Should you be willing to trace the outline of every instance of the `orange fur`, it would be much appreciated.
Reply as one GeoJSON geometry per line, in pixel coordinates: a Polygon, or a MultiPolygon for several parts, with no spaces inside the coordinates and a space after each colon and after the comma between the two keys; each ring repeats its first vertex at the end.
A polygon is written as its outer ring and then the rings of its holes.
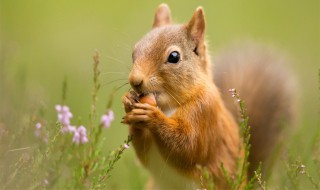
{"type": "Polygon", "coordinates": [[[205,19],[202,7],[197,8],[189,23],[181,25],[171,24],[171,18],[170,11],[167,5],[161,4],[156,12],[152,30],[143,37],[135,46],[133,52],[133,65],[129,77],[129,81],[134,91],[125,94],[122,99],[126,113],[123,121],[128,124],[137,156],[144,166],[149,170],[152,177],[152,184],[148,185],[153,189],[190,189],[199,188],[200,172],[197,166],[206,167],[213,177],[215,184],[215,189],[229,189],[221,169],[222,163],[230,175],[236,174],[236,161],[243,154],[240,150],[242,143],[234,117],[225,106],[218,89],[213,82],[210,57],[207,52],[205,40],[205,19]],[[154,93],[158,107],[146,104],[142,104],[137,101],[140,94],[154,93]],[[172,51],[180,52],[181,60],[177,63],[171,63],[166,60],[172,51]],[[171,178],[171,174],[163,174],[163,171],[170,173],[179,178],[171,178]]]}
{"type": "MultiPolygon", "coordinates": [[[[165,162],[180,174],[198,183],[200,174],[197,165],[206,166],[214,176],[216,188],[226,188],[226,182],[220,169],[222,162],[230,174],[235,174],[236,160],[240,155],[239,147],[240,143],[238,132],[238,127],[232,116],[224,106],[216,86],[212,83],[210,58],[207,52],[204,38],[205,26],[204,14],[201,7],[196,10],[190,22],[185,25],[170,25],[169,21],[171,17],[163,14],[171,13],[165,5],[161,5],[156,14],[154,29],[136,44],[133,55],[134,63],[129,78],[130,83],[137,93],[155,93],[159,108],[146,104],[136,103],[132,93],[125,95],[123,100],[127,113],[124,120],[130,127],[130,133],[133,137],[133,143],[138,157],[146,168],[150,166],[148,152],[151,146],[156,146],[165,162]],[[178,51],[181,55],[181,61],[177,64],[166,63],[167,56],[172,51],[178,51]],[[170,116],[166,116],[164,113],[173,109],[176,111],[170,116]]],[[[157,171],[150,171],[151,175],[156,175],[157,171]]],[[[153,179],[156,187],[158,179],[153,179]]]]}

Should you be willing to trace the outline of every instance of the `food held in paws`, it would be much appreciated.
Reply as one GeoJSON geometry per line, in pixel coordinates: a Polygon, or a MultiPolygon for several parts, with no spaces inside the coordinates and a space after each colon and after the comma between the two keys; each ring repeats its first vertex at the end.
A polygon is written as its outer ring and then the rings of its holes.
{"type": "Polygon", "coordinates": [[[150,93],[149,94],[143,95],[138,98],[140,98],[140,102],[143,103],[149,104],[150,105],[155,106],[157,105],[154,94],[150,93]]]}

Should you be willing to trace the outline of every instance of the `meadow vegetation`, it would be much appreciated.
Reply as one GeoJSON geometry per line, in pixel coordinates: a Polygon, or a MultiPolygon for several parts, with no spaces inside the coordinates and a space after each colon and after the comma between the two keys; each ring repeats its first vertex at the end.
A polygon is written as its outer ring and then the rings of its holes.
{"type": "MultiPolygon", "coordinates": [[[[68,86],[66,77],[62,85],[62,94],[61,103],[54,106],[57,113],[57,119],[49,119],[45,117],[45,111],[39,107],[32,114],[24,113],[23,109],[16,117],[15,121],[21,127],[16,131],[11,131],[7,128],[5,123],[1,123],[1,150],[0,162],[1,170],[0,179],[1,189],[59,189],[63,188],[72,189],[108,189],[108,180],[111,176],[113,170],[117,169],[117,163],[126,150],[130,148],[131,137],[129,135],[119,147],[107,152],[103,150],[103,146],[109,140],[102,136],[102,131],[111,127],[115,115],[111,109],[114,94],[119,88],[115,88],[110,94],[109,100],[106,106],[105,113],[100,116],[96,113],[96,108],[100,86],[100,74],[99,67],[100,61],[99,54],[95,50],[93,58],[93,81],[91,110],[88,119],[88,127],[83,126],[81,117],[75,123],[72,119],[73,115],[66,101],[68,86]],[[24,119],[20,114],[24,115],[24,119]]],[[[234,176],[229,176],[222,163],[221,168],[231,188],[235,190],[240,188],[247,189],[293,189],[310,188],[319,189],[320,161],[319,133],[315,134],[313,141],[311,162],[307,165],[299,159],[291,156],[290,152],[293,147],[285,147],[285,153],[276,156],[281,160],[280,168],[285,168],[285,176],[281,176],[281,181],[268,185],[267,180],[273,177],[272,173],[267,176],[261,173],[261,166],[256,170],[253,178],[248,178],[246,174],[249,165],[248,158],[250,150],[250,128],[248,124],[249,116],[247,115],[245,101],[241,99],[236,89],[229,89],[230,94],[238,105],[241,117],[239,122],[240,132],[244,145],[238,148],[245,151],[244,157],[240,157],[238,161],[238,173],[234,176]]],[[[204,184],[209,184],[209,189],[214,189],[213,181],[206,169],[199,167],[203,174],[200,178],[201,183],[199,189],[205,189],[204,184]]],[[[319,91],[320,89],[320,68],[319,70],[319,91]]],[[[3,89],[7,86],[3,84],[3,89]]]]}
{"type": "MultiPolygon", "coordinates": [[[[127,136],[127,127],[120,122],[124,115],[120,98],[130,87],[126,85],[131,59],[131,51],[135,41],[150,29],[155,8],[163,1],[137,1],[127,2],[125,6],[120,2],[98,1],[94,3],[87,3],[76,1],[52,3],[34,0],[16,3],[15,1],[3,0],[0,4],[0,189],[143,189],[149,175],[138,162],[130,145],[131,138],[127,136]],[[100,55],[92,50],[96,48],[100,49],[100,55]]],[[[296,127],[285,132],[275,152],[268,173],[262,174],[259,167],[252,179],[246,179],[245,170],[249,164],[246,160],[250,146],[247,142],[244,147],[246,153],[244,158],[239,158],[239,173],[235,176],[225,175],[232,189],[238,189],[244,180],[249,180],[244,189],[320,189],[320,59],[319,53],[320,45],[318,17],[319,18],[319,0],[312,0],[305,2],[285,0],[281,1],[273,0],[262,2],[252,0],[244,1],[196,1],[168,1],[176,21],[187,21],[198,4],[206,10],[207,28],[210,50],[215,53],[228,43],[250,36],[257,41],[274,45],[287,51],[292,61],[292,67],[298,82],[297,86],[299,93],[296,127]]],[[[247,122],[250,117],[246,115],[245,102],[235,90],[231,92],[242,116],[239,122],[245,143],[249,139],[247,122]]],[[[200,168],[203,172],[201,181],[210,183],[209,189],[215,189],[205,168],[200,168]]]]}

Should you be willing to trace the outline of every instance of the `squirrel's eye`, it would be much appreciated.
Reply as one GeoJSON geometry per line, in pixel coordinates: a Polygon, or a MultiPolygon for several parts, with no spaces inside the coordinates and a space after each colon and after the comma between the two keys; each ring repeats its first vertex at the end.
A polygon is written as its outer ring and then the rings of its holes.
{"type": "Polygon", "coordinates": [[[169,63],[178,63],[180,60],[180,56],[179,52],[175,51],[174,51],[172,52],[171,52],[167,60],[169,63]]]}

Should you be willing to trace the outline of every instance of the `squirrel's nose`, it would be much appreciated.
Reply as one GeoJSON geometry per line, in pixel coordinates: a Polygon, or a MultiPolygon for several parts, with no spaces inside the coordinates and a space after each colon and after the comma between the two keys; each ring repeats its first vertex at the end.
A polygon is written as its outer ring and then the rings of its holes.
{"type": "Polygon", "coordinates": [[[144,84],[143,79],[144,81],[145,76],[141,71],[139,68],[135,67],[131,70],[131,71],[129,75],[129,81],[131,86],[135,92],[139,94],[143,92],[143,88],[142,90],[144,84]]]}
{"type": "Polygon", "coordinates": [[[135,91],[138,93],[141,93],[142,91],[142,89],[143,79],[134,79],[136,80],[131,80],[130,83],[132,87],[134,90],[135,91]]]}

